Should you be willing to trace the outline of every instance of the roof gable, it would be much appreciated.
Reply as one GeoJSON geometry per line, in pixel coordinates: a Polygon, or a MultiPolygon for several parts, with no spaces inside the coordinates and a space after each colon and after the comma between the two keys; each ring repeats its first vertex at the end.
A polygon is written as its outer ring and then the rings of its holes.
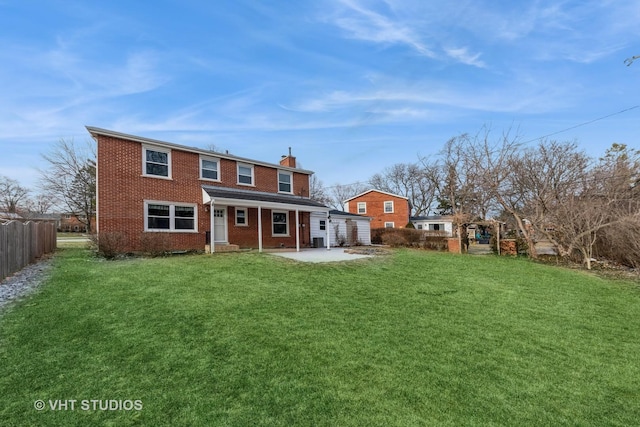
{"type": "Polygon", "coordinates": [[[354,199],[359,198],[369,193],[373,192],[390,196],[408,201],[408,198],[406,197],[391,193],[375,189],[371,189],[364,192],[343,201],[344,202],[348,202],[354,199]]]}

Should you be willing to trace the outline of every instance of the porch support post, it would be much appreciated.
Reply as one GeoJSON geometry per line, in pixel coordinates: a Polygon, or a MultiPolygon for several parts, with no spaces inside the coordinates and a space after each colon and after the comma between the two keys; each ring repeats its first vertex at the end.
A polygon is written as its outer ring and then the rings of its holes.
{"type": "Polygon", "coordinates": [[[214,234],[215,226],[214,205],[214,201],[215,200],[211,199],[210,204],[210,254],[213,254],[215,251],[215,232],[214,234]]]}
{"type": "Polygon", "coordinates": [[[327,212],[326,223],[325,232],[326,230],[326,249],[329,250],[330,250],[330,226],[331,228],[330,219],[330,214],[331,213],[327,212]]]}
{"type": "Polygon", "coordinates": [[[299,252],[300,250],[300,228],[299,211],[297,208],[295,212],[296,222],[296,251],[299,252]]]}
{"type": "Polygon", "coordinates": [[[262,220],[262,209],[260,205],[259,204],[257,208],[258,210],[257,214],[258,218],[258,245],[259,253],[263,251],[262,220]]]}

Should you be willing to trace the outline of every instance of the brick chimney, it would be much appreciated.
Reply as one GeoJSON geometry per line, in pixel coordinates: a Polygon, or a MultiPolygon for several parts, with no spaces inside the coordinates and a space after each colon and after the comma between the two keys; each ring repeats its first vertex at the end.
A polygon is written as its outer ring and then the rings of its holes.
{"type": "Polygon", "coordinates": [[[287,167],[296,168],[296,158],[292,156],[291,151],[291,147],[289,147],[289,154],[287,155],[283,155],[280,161],[280,165],[287,167]]]}

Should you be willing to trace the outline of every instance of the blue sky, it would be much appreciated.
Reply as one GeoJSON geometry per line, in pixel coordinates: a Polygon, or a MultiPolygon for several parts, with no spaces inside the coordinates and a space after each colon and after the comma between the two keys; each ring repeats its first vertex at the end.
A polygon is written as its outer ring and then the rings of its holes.
{"type": "Polygon", "coordinates": [[[206,1],[44,1],[0,0],[0,173],[34,188],[38,177],[33,168],[45,166],[40,155],[61,138],[88,141],[87,125],[193,146],[215,146],[236,155],[276,163],[290,146],[304,169],[313,169],[326,186],[363,181],[388,166],[436,154],[446,140],[463,132],[473,133],[488,125],[497,136],[509,128],[517,129],[524,142],[560,131],[551,138],[575,141],[591,155],[598,156],[615,141],[640,149],[640,60],[627,68],[623,60],[640,53],[640,0],[442,1],[424,0],[206,1]]]}

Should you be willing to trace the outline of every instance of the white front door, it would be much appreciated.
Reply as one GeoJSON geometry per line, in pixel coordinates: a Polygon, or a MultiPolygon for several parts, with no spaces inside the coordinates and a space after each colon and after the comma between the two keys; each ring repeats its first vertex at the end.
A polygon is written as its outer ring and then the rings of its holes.
{"type": "Polygon", "coordinates": [[[226,243],[228,238],[227,233],[227,208],[221,209],[214,209],[213,213],[214,217],[214,243],[226,243]]]}

